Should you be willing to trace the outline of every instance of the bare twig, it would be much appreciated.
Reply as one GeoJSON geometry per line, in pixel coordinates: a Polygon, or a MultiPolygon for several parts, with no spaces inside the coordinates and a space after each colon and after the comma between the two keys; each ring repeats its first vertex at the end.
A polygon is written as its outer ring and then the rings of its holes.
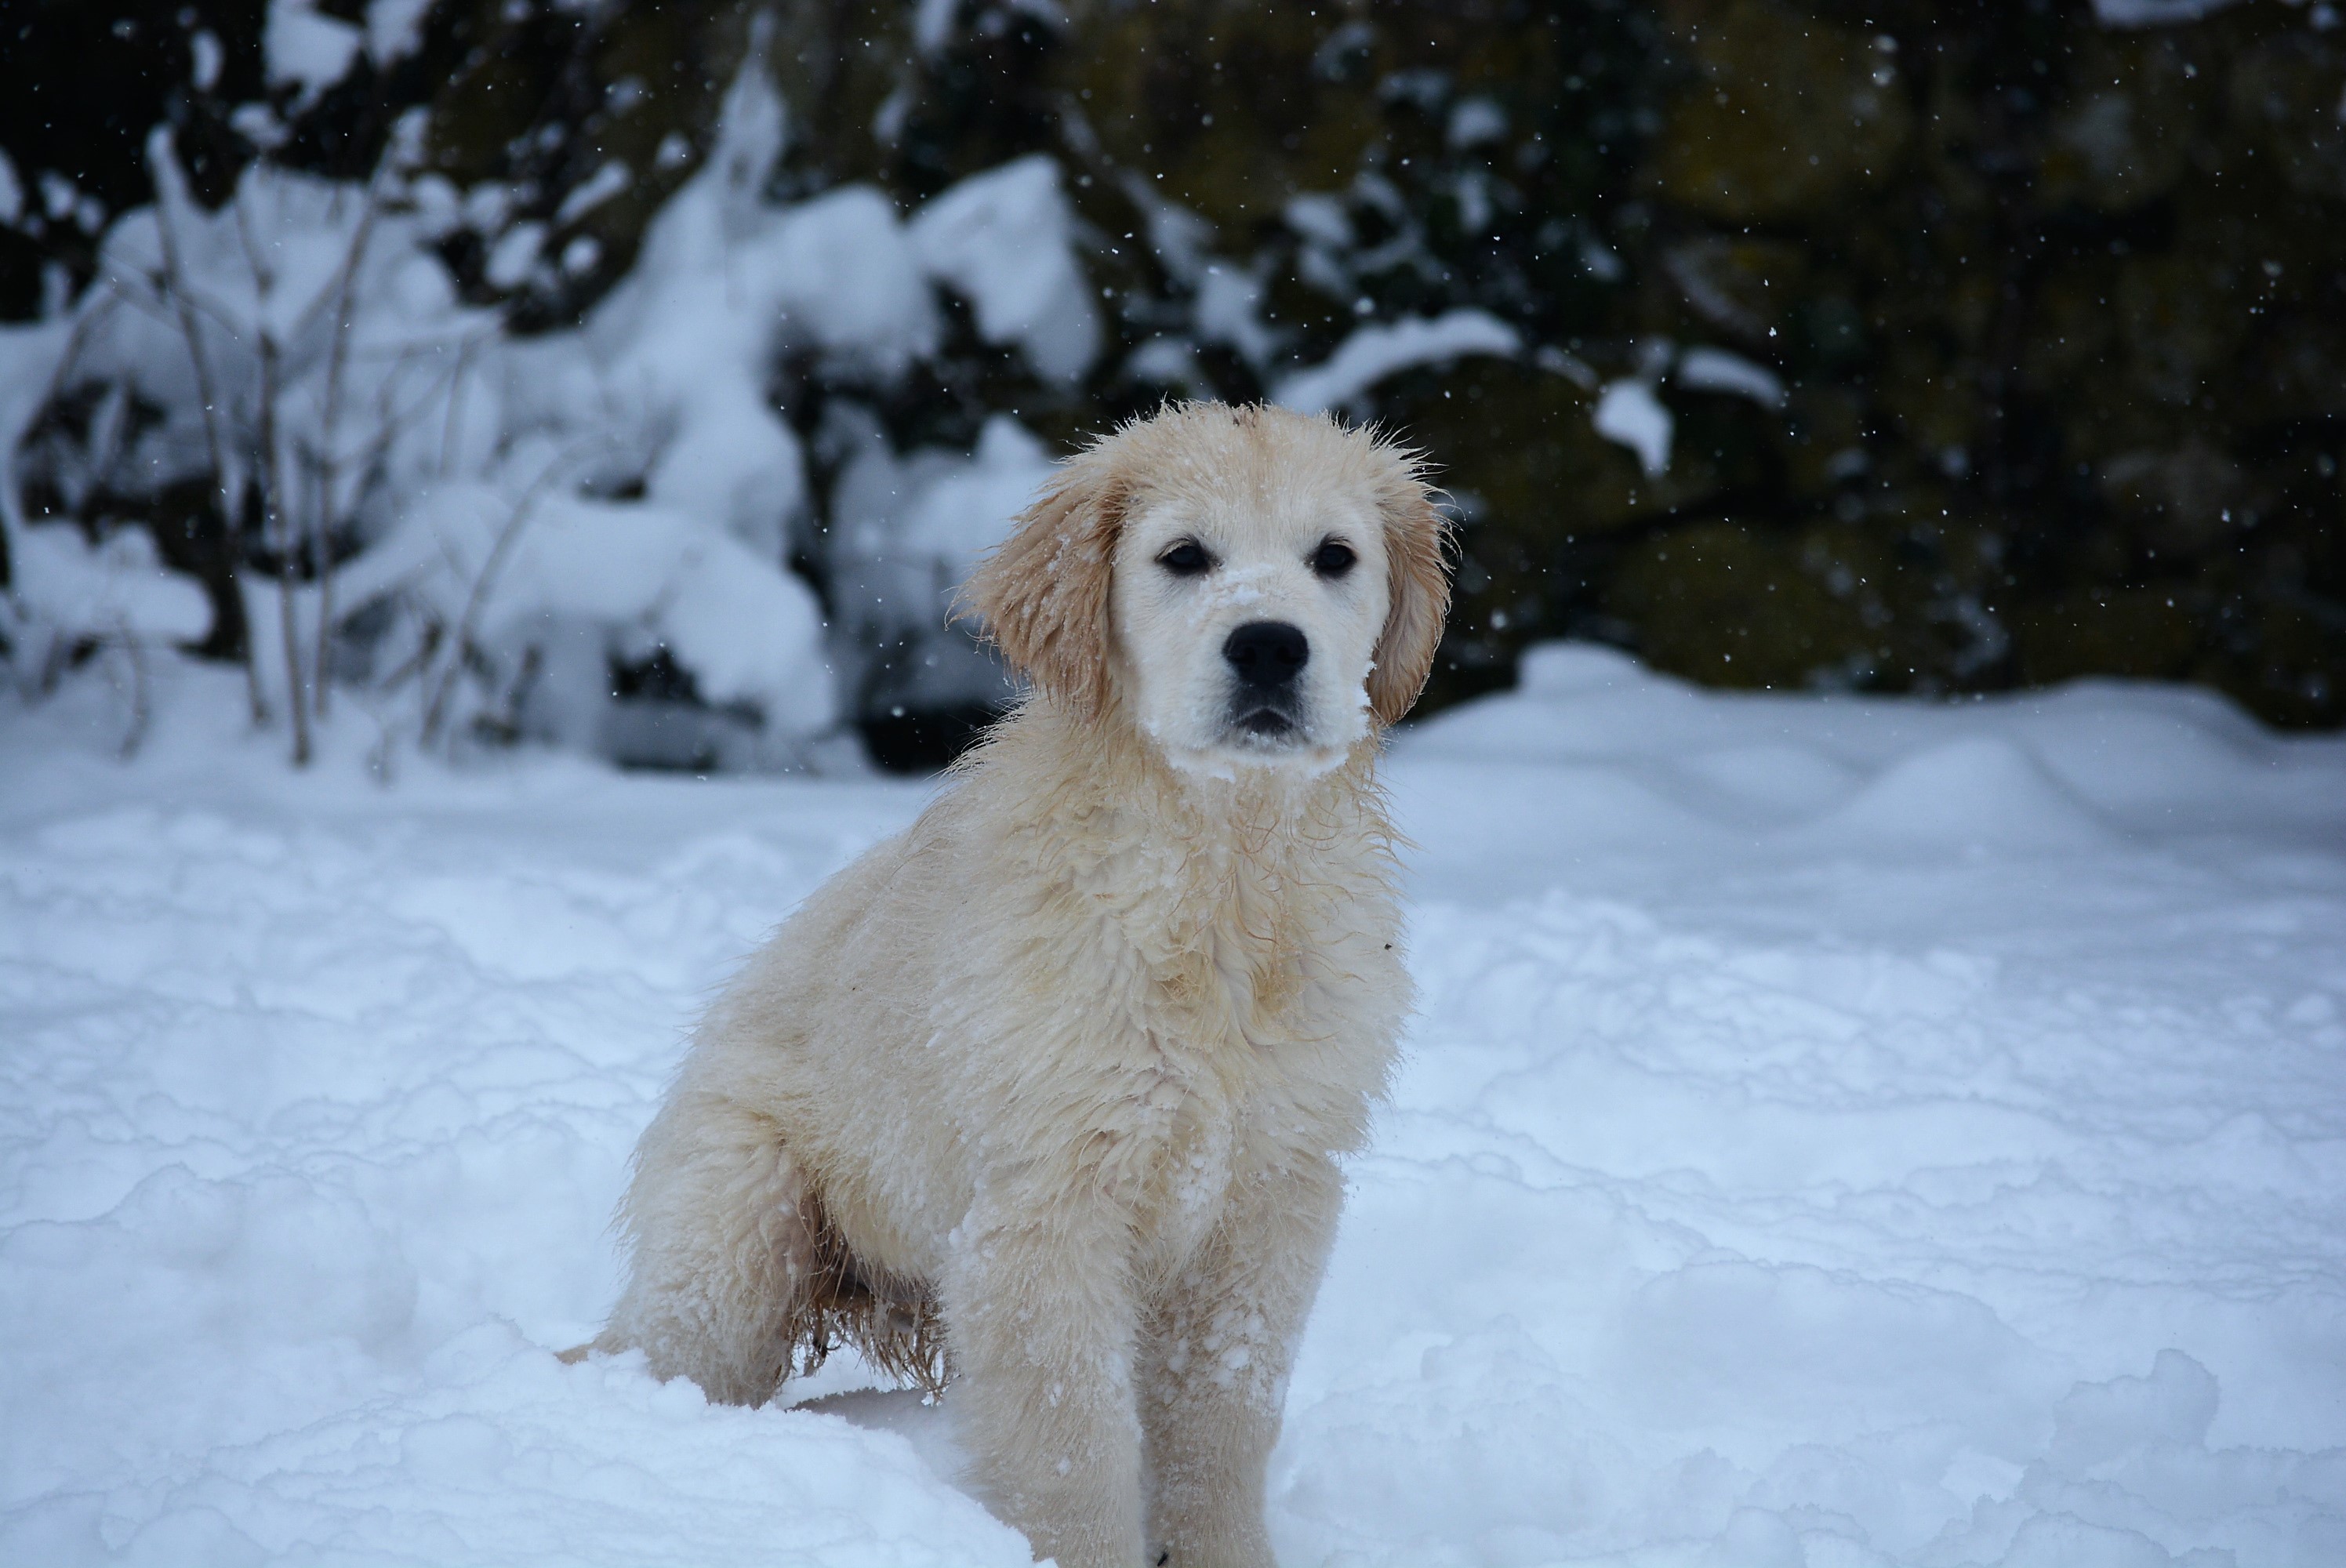
{"type": "Polygon", "coordinates": [[[478,338],[465,341],[460,348],[453,371],[447,409],[444,423],[439,463],[439,477],[444,479],[449,472],[452,452],[458,438],[458,427],[463,405],[464,379],[478,338]]]}
{"type": "Polygon", "coordinates": [[[311,758],[310,706],[307,700],[294,577],[294,542],[281,492],[277,402],[280,371],[278,347],[272,332],[264,324],[259,331],[260,385],[256,434],[260,469],[264,536],[271,540],[276,555],[280,618],[292,734],[292,763],[298,768],[306,766],[311,758]]]}
{"type": "Polygon", "coordinates": [[[516,504],[474,579],[452,635],[448,658],[426,708],[423,719],[422,741],[426,748],[436,742],[447,701],[472,640],[474,622],[523,529],[559,471],[589,443],[582,441],[572,443],[552,457],[516,504]]]}
{"type": "Polygon", "coordinates": [[[53,404],[65,390],[79,355],[89,335],[117,306],[128,299],[117,287],[107,290],[107,294],[78,318],[69,331],[66,343],[52,371],[38,407],[46,408],[53,404]]]}
{"type": "Polygon", "coordinates": [[[265,537],[271,542],[276,556],[280,632],[292,734],[292,763],[297,768],[305,767],[311,759],[310,703],[306,690],[293,569],[296,551],[283,490],[278,403],[281,390],[281,349],[269,317],[276,284],[276,272],[252,230],[250,214],[240,194],[233,203],[240,241],[254,280],[260,379],[255,434],[265,537]]]}
{"type": "Polygon", "coordinates": [[[110,278],[111,292],[162,319],[176,321],[181,309],[191,311],[199,317],[209,321],[223,334],[234,341],[241,337],[238,317],[229,307],[197,285],[191,279],[182,277],[175,286],[166,273],[157,273],[143,280],[158,291],[153,300],[140,299],[129,292],[120,277],[110,278]],[[167,294],[171,302],[168,307],[163,301],[167,294]]]}
{"type": "MultiPolygon", "coordinates": [[[[434,376],[403,409],[393,407],[395,388],[386,380],[380,396],[381,411],[376,419],[377,433],[367,448],[367,461],[378,460],[398,436],[426,415],[441,398],[443,386],[448,387],[452,408],[465,361],[477,345],[495,341],[503,328],[493,324],[467,336],[461,341],[457,366],[434,376]]],[[[415,345],[400,351],[394,357],[402,361],[421,358],[428,351],[436,351],[439,345],[415,345]]],[[[443,474],[444,478],[445,438],[444,433],[443,474]]]]}
{"type": "MultiPolygon", "coordinates": [[[[175,210],[185,193],[179,171],[169,148],[168,132],[158,127],[149,138],[148,148],[157,189],[157,212],[168,290],[192,363],[223,524],[231,541],[240,540],[240,496],[235,493],[217,392],[178,240],[175,210]]],[[[252,721],[258,727],[268,723],[269,711],[260,674],[258,640],[248,624],[245,637],[245,665],[252,721]]],[[[242,560],[233,561],[234,573],[240,577],[242,560]]]]}
{"type": "Polygon", "coordinates": [[[338,440],[344,377],[355,306],[355,288],[383,199],[384,181],[379,170],[371,186],[339,280],[324,398],[320,472],[321,501],[310,530],[312,572],[320,585],[316,648],[312,663],[316,677],[316,711],[321,719],[327,716],[331,686],[329,664],[334,616],[333,585],[329,550],[331,531],[338,521],[339,454],[338,440]]]}
{"type": "MultiPolygon", "coordinates": [[[[80,314],[70,328],[36,410],[44,410],[53,406],[66,387],[89,333],[121,300],[111,290],[87,311],[80,314]]],[[[0,449],[0,539],[11,551],[31,521],[25,514],[15,476],[16,448],[13,443],[0,449]]],[[[8,622],[0,616],[0,632],[5,632],[8,622]]]]}
{"type": "Polygon", "coordinates": [[[119,748],[119,759],[127,762],[136,756],[149,728],[151,714],[149,680],[143,643],[125,620],[121,623],[118,639],[126,653],[131,672],[131,720],[119,748]]]}

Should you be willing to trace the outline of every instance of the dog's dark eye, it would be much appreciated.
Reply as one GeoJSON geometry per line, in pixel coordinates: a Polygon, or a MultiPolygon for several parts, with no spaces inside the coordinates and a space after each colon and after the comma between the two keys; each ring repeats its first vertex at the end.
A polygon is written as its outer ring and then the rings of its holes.
{"type": "Polygon", "coordinates": [[[1356,553],[1348,545],[1337,539],[1331,537],[1322,541],[1310,558],[1310,566],[1319,576],[1328,579],[1341,578],[1348,573],[1357,561],[1356,553]]]}
{"type": "Polygon", "coordinates": [[[1202,574],[1211,567],[1212,559],[1201,545],[1193,540],[1181,540],[1162,552],[1157,559],[1158,564],[1174,575],[1187,577],[1202,574]]]}

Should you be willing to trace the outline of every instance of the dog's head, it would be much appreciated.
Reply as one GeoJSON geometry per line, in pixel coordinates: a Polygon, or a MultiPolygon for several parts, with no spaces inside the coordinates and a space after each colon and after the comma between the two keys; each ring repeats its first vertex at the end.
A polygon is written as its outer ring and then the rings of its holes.
{"type": "Polygon", "coordinates": [[[1395,723],[1417,697],[1429,672],[1449,598],[1442,561],[1444,527],[1413,455],[1370,433],[1276,408],[1189,403],[1129,424],[1074,457],[965,589],[1010,663],[1056,700],[1087,718],[1121,713],[1181,766],[1222,772],[1235,766],[1326,767],[1341,759],[1372,726],[1395,723]]]}

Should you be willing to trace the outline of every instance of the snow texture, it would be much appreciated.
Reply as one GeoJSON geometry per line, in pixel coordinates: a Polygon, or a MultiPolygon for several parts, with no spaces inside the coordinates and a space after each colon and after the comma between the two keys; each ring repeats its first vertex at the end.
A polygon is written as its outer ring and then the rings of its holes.
{"type": "Polygon", "coordinates": [[[1417,317],[1359,327],[1323,363],[1286,376],[1274,387],[1273,401],[1286,407],[1313,413],[1343,409],[1388,375],[1420,365],[1445,363],[1465,354],[1512,356],[1522,348],[1517,330],[1484,311],[1462,307],[1435,317],[1417,317]]]}
{"type": "Polygon", "coordinates": [[[210,608],[199,584],[162,566],[150,535],[123,530],[94,544],[73,524],[34,524],[23,513],[13,468],[22,436],[54,383],[56,368],[73,338],[70,323],[60,321],[1,327],[0,372],[0,544],[5,544],[10,580],[0,600],[0,633],[33,670],[52,667],[87,638],[130,642],[202,638],[210,628],[210,608]]]}
{"type": "MultiPolygon", "coordinates": [[[[1270,1495],[1285,1563],[1651,1568],[2335,1568],[2346,1550],[2346,742],[2274,738],[2207,694],[2106,682],[1970,705],[1700,693],[1587,647],[1535,651],[1519,691],[1446,713],[1401,738],[1388,769],[1409,855],[1422,1019],[1351,1201],[1292,1386],[1270,1495]]],[[[1025,1546],[955,1486],[951,1392],[937,1409],[827,1372],[815,1409],[716,1410],[625,1358],[563,1368],[548,1353],[589,1333],[616,1286],[606,1223],[631,1147],[710,988],[819,881],[919,809],[918,785],[632,777],[531,751],[463,773],[420,762],[385,790],[344,750],[301,776],[238,726],[233,676],[166,661],[158,680],[221,687],[167,701],[136,764],[109,762],[121,718],[90,680],[0,714],[0,1561],[32,1563],[1019,1563],[1025,1546]]]]}
{"type": "Polygon", "coordinates": [[[1503,138],[1508,127],[1507,115],[1500,105],[1487,97],[1471,97],[1460,100],[1451,111],[1445,140],[1452,148],[1465,148],[1503,138]]]}
{"type": "Polygon", "coordinates": [[[1259,273],[1227,260],[1201,261],[1194,277],[1193,321],[1198,342],[1228,344],[1250,364],[1260,368],[1272,357],[1282,337],[1260,319],[1265,280],[1259,273]]]}
{"type": "Polygon", "coordinates": [[[11,536],[11,579],[27,603],[39,606],[47,631],[65,639],[117,635],[147,641],[200,641],[211,628],[211,608],[199,584],[161,565],[150,535],[134,530],[118,531],[94,546],[72,524],[45,524],[26,528],[11,536]]]}
{"type": "Polygon", "coordinates": [[[378,64],[384,64],[413,52],[420,45],[423,25],[430,10],[433,0],[371,0],[366,8],[366,40],[369,56],[378,64]]]}
{"type": "Polygon", "coordinates": [[[991,343],[1018,346],[1038,374],[1069,382],[1080,379],[1099,351],[1100,329],[1086,279],[1071,249],[1075,219],[1059,187],[1058,165],[1048,156],[1035,153],[970,177],[933,199],[912,221],[910,237],[929,271],[970,300],[980,332],[991,343]]]}
{"type": "Polygon", "coordinates": [[[303,99],[312,98],[343,76],[367,36],[363,28],[319,10],[314,0],[270,0],[263,42],[269,81],[298,85],[303,99]]]}

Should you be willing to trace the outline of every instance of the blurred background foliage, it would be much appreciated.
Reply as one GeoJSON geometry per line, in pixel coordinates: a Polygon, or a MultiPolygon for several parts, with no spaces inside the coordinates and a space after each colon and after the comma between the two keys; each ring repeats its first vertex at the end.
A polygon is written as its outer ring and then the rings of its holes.
{"type": "MultiPolygon", "coordinates": [[[[2277,724],[2336,726],[2346,708],[2346,33],[2330,5],[1924,4],[1924,0],[811,0],[769,5],[609,0],[411,0],[413,47],[314,92],[261,77],[265,1],[13,0],[0,43],[0,136],[24,194],[0,237],[0,315],[32,318],[84,286],[109,216],[150,199],[143,137],[167,121],[201,199],[219,202],[249,158],[361,178],[404,109],[427,109],[429,162],[464,189],[503,188],[441,243],[464,291],[525,332],[572,322],[627,270],[648,219],[706,153],[726,84],[746,58],[770,72],[789,115],[774,201],[866,180],[909,208],[964,177],[1035,151],[1057,160],[1109,341],[1080,381],[1041,377],[951,301],[941,347],[887,378],[812,360],[775,364],[772,396],[809,453],[811,504],[790,529],[792,565],[827,594],[824,537],[846,430],[877,423],[898,450],[974,447],[988,415],[1006,411],[1060,449],[1171,394],[1257,399],[1368,325],[1475,307],[1515,327],[1525,350],[1401,369],[1348,404],[1426,447],[1463,521],[1457,606],[1430,701],[1504,685],[1525,643],[1566,635],[1624,645],[1658,667],[1718,685],[1958,693],[2101,674],[2206,682],[2277,724]],[[1628,386],[1668,420],[1666,466],[1598,431],[1599,400],[1628,386]],[[529,224],[536,264],[492,266],[501,240],[529,224]],[[596,200],[575,198],[615,160],[630,178],[596,200]]],[[[885,758],[917,763],[949,747],[969,717],[902,712],[881,678],[863,694],[865,734],[885,758]]],[[[382,4],[314,0],[319,14],[382,25],[382,4]]],[[[227,531],[187,524],[168,554],[226,547],[227,531]]],[[[152,504],[201,508],[201,487],[152,504]]]]}

